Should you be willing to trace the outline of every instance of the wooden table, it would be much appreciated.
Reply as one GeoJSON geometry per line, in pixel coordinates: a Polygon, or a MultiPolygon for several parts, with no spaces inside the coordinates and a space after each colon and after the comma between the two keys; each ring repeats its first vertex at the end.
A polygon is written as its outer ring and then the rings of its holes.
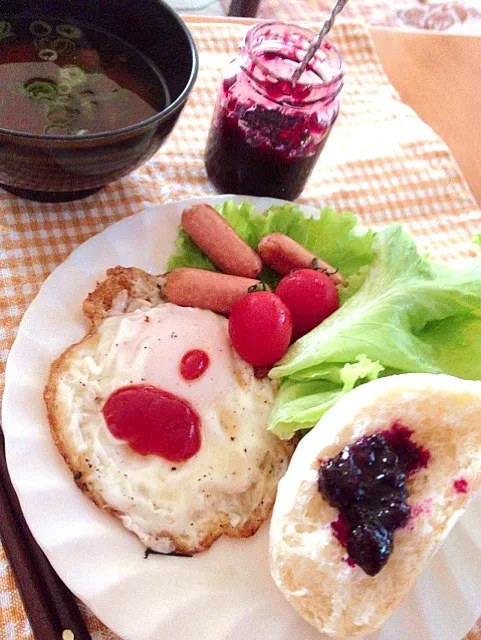
{"type": "MultiPolygon", "coordinates": [[[[477,201],[481,205],[481,162],[479,158],[481,147],[481,35],[456,35],[427,31],[403,30],[380,27],[370,27],[376,50],[388,76],[404,102],[411,106],[447,143],[465,176],[477,201]]],[[[253,24],[253,19],[231,18],[237,22],[253,24]]],[[[188,21],[196,21],[196,16],[188,16],[188,21]]],[[[212,16],[208,20],[217,21],[212,16]]],[[[226,21],[224,16],[218,20],[226,21]]]]}
{"type": "Polygon", "coordinates": [[[386,72],[405,103],[409,104],[447,143],[465,176],[477,201],[481,206],[481,164],[480,160],[481,138],[481,35],[456,35],[419,31],[403,31],[371,27],[371,32],[377,52],[386,72]]]}

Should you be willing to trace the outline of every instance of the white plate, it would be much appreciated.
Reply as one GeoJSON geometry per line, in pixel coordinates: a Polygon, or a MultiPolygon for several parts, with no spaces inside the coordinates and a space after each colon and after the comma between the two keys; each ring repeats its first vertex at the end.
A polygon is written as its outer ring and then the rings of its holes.
{"type": "MultiPolygon", "coordinates": [[[[143,213],[120,221],[80,246],[46,281],[22,321],[8,361],[2,418],[6,441],[8,467],[30,529],[62,580],[104,623],[125,640],[316,640],[320,636],[297,616],[274,586],[268,570],[266,524],[255,537],[245,540],[221,539],[208,551],[193,558],[151,556],[145,561],[141,543],[115,520],[98,509],[77,488],[68,469],[52,442],[42,398],[49,365],[67,346],[83,337],[87,326],[81,312],[81,302],[111,265],[136,266],[154,273],[162,272],[171,253],[182,209],[196,202],[221,203],[226,197],[191,199],[149,208],[143,213]]],[[[481,614],[481,501],[478,497],[421,577],[410,596],[373,640],[460,640],[481,614]]],[[[277,201],[266,199],[251,199],[261,211],[277,201]]]]}

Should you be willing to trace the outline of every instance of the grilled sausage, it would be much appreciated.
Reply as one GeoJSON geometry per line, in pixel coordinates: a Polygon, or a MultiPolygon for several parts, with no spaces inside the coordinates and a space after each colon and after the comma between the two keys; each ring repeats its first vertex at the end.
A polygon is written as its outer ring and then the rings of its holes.
{"type": "Polygon", "coordinates": [[[262,262],[258,255],[213,208],[205,204],[199,204],[185,210],[182,215],[181,224],[186,233],[223,273],[249,278],[254,278],[262,271],[262,262]]]}
{"type": "Polygon", "coordinates": [[[169,301],[180,306],[207,309],[217,313],[228,314],[234,302],[247,293],[250,287],[260,284],[258,280],[245,278],[194,268],[178,268],[167,274],[164,292],[169,301]]]}
{"type": "Polygon", "coordinates": [[[264,237],[260,242],[258,248],[259,253],[263,262],[282,275],[287,275],[295,270],[305,268],[317,268],[322,270],[331,277],[334,282],[341,285],[346,286],[346,282],[342,275],[337,270],[327,263],[316,256],[294,240],[284,234],[278,233],[273,233],[264,237]]]}

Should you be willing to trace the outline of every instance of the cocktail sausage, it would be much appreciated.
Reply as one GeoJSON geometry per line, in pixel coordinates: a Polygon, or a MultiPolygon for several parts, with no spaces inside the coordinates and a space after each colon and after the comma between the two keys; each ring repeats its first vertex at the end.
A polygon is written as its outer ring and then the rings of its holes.
{"type": "Polygon", "coordinates": [[[250,278],[254,278],[262,271],[262,262],[258,255],[213,208],[205,204],[199,204],[185,210],[182,215],[181,224],[186,233],[223,273],[250,278]]]}
{"type": "Polygon", "coordinates": [[[195,307],[210,310],[217,313],[228,314],[234,302],[247,293],[249,288],[258,284],[258,280],[239,277],[206,270],[191,268],[178,268],[167,274],[164,292],[169,301],[180,306],[195,307]]]}
{"type": "Polygon", "coordinates": [[[326,262],[322,260],[291,238],[281,233],[273,233],[264,237],[260,242],[258,248],[259,253],[263,262],[281,275],[287,275],[293,271],[298,269],[309,268],[317,268],[321,269],[332,278],[335,283],[346,286],[346,282],[342,275],[334,268],[326,262]]]}

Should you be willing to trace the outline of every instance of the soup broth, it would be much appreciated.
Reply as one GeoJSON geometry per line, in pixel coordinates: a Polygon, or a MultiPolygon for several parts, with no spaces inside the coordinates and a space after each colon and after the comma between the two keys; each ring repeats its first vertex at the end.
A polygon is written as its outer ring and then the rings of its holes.
{"type": "Polygon", "coordinates": [[[22,17],[0,20],[0,128],[31,134],[83,136],[124,128],[149,118],[166,108],[170,104],[169,92],[160,70],[147,58],[132,46],[106,31],[80,23],[22,17]]]}

